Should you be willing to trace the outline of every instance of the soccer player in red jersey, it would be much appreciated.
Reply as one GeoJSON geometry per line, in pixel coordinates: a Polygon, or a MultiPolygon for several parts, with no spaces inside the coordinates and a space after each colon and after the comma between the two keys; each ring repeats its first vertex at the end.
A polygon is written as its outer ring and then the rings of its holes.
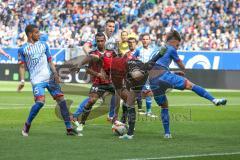
{"type": "Polygon", "coordinates": [[[104,34],[102,33],[97,33],[95,37],[97,45],[97,49],[90,52],[89,56],[88,56],[73,70],[79,70],[80,67],[88,63],[89,65],[86,72],[92,75],[92,83],[93,83],[89,93],[89,98],[85,106],[84,107],[82,115],[80,122],[80,124],[77,124],[76,118],[74,123],[78,126],[77,130],[81,131],[83,126],[84,125],[91,110],[93,105],[94,105],[99,98],[103,96],[104,93],[108,92],[114,95],[115,94],[115,90],[112,84],[110,73],[111,66],[112,62],[112,58],[116,56],[116,53],[112,50],[107,50],[105,49],[105,45],[106,39],[104,34]]]}

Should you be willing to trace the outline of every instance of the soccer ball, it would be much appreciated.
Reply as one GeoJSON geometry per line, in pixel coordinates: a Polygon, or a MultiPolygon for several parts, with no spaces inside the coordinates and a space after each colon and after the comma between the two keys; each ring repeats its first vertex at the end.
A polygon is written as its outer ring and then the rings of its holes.
{"type": "Polygon", "coordinates": [[[126,125],[113,125],[112,128],[112,133],[113,131],[114,135],[121,136],[125,134],[126,134],[128,129],[126,125]]]}

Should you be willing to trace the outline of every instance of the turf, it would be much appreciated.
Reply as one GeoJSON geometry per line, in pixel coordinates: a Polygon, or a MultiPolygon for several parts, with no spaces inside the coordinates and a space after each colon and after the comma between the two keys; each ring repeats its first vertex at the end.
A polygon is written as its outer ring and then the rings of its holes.
{"type": "MultiPolygon", "coordinates": [[[[21,93],[15,93],[17,83],[0,82],[0,159],[7,160],[26,160],[31,159],[42,160],[49,159],[53,160],[78,159],[139,159],[150,158],[157,159],[174,158],[184,160],[197,160],[218,159],[222,160],[229,159],[240,159],[240,142],[240,110],[239,106],[240,102],[240,91],[211,90],[213,95],[219,97],[226,97],[228,100],[228,105],[224,107],[216,107],[207,101],[190,92],[172,92],[168,94],[170,104],[171,120],[171,128],[173,139],[163,139],[163,130],[159,118],[155,119],[150,119],[143,116],[138,116],[135,135],[134,139],[129,141],[120,140],[111,133],[111,124],[106,121],[106,114],[94,119],[88,121],[84,129],[84,137],[67,137],[65,133],[63,122],[56,117],[55,112],[55,103],[47,93],[46,96],[46,106],[42,109],[37,117],[33,122],[29,137],[22,137],[20,133],[28,114],[33,101],[30,84],[27,84],[25,90],[21,93]],[[221,155],[203,156],[207,154],[223,154],[226,153],[237,153],[234,155],[221,155]],[[176,158],[179,156],[189,156],[192,155],[203,155],[199,157],[181,158],[176,158]]],[[[88,86],[80,86],[81,92],[86,94],[79,95],[71,93],[65,95],[66,99],[71,99],[74,103],[71,110],[74,111],[79,102],[87,95],[88,86]]],[[[159,108],[154,104],[153,109],[155,114],[159,115],[159,108]]]]}

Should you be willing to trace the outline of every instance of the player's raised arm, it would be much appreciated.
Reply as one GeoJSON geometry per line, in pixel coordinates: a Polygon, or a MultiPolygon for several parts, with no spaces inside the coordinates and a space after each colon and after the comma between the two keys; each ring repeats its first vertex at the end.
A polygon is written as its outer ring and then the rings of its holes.
{"type": "Polygon", "coordinates": [[[109,77],[107,76],[105,71],[101,70],[101,72],[97,72],[92,69],[88,68],[86,68],[86,73],[91,75],[94,76],[98,77],[102,79],[106,79],[109,77]]]}
{"type": "Polygon", "coordinates": [[[78,64],[74,65],[71,69],[70,67],[70,72],[79,72],[80,68],[87,64],[93,60],[94,62],[94,60],[98,60],[101,58],[96,55],[90,55],[92,54],[88,55],[85,57],[84,57],[82,61],[78,62],[78,64]]]}
{"type": "Polygon", "coordinates": [[[9,59],[13,58],[2,49],[0,47],[0,54],[2,54],[9,59]]]}

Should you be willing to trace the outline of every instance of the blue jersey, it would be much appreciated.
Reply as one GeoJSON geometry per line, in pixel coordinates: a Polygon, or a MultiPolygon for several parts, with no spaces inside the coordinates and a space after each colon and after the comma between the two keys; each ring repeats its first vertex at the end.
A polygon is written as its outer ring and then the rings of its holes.
{"type": "Polygon", "coordinates": [[[154,55],[159,51],[159,48],[156,46],[151,46],[150,44],[148,48],[145,48],[142,46],[136,49],[135,53],[132,55],[137,58],[141,61],[145,63],[149,61],[152,57],[154,55]]]}
{"type": "Polygon", "coordinates": [[[52,58],[50,53],[49,46],[44,42],[38,41],[33,44],[29,43],[25,43],[22,47],[18,49],[18,60],[20,64],[23,63],[25,64],[28,70],[30,75],[30,79],[32,84],[37,84],[43,82],[48,82],[50,79],[51,72],[49,64],[52,58]]]}
{"type": "Polygon", "coordinates": [[[156,63],[168,69],[169,69],[169,65],[171,64],[172,60],[177,63],[177,62],[181,61],[177,53],[177,51],[173,46],[169,45],[167,45],[167,50],[163,57],[162,57],[156,61],[156,63]]]}

